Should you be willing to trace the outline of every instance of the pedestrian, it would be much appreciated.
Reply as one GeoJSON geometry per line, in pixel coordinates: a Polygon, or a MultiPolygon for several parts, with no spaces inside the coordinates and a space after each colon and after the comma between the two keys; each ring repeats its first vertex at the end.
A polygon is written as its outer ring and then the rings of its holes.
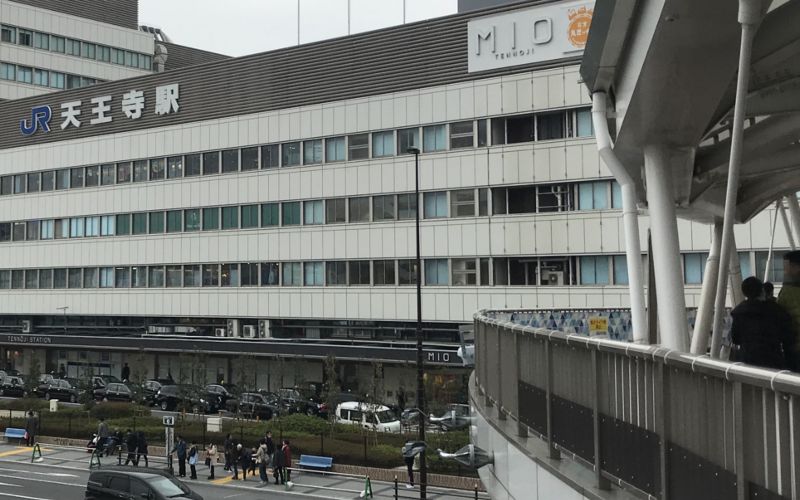
{"type": "Polygon", "coordinates": [[[292,462],[292,458],[290,445],[289,441],[287,439],[283,440],[282,451],[281,449],[284,459],[284,466],[285,478],[286,482],[290,482],[292,462]]]}
{"type": "Polygon", "coordinates": [[[275,451],[275,446],[274,442],[272,438],[272,432],[267,430],[266,437],[266,444],[268,459],[268,466],[273,467],[273,459],[275,451]]]}
{"type": "Polygon", "coordinates": [[[283,484],[285,480],[285,456],[282,450],[277,450],[275,453],[272,461],[273,465],[273,475],[275,479],[275,484],[283,484]]]}
{"type": "Polygon", "coordinates": [[[258,447],[255,447],[250,449],[249,464],[249,471],[251,476],[255,476],[255,472],[257,465],[256,461],[255,459],[258,452],[258,447]]]}
{"type": "Polygon", "coordinates": [[[176,453],[178,458],[179,466],[179,477],[185,477],[186,475],[187,444],[182,436],[178,436],[178,440],[170,453],[176,453]]]}
{"type": "Polygon", "coordinates": [[[406,401],[405,396],[405,389],[401,386],[398,391],[397,400],[397,404],[399,409],[401,413],[405,410],[406,401]]]}
{"type": "Polygon", "coordinates": [[[206,456],[205,463],[208,468],[210,473],[207,480],[212,480],[215,478],[214,473],[214,467],[217,460],[217,449],[216,445],[212,443],[207,447],[206,452],[206,456]]]}
{"type": "Polygon", "coordinates": [[[138,466],[138,461],[136,452],[138,447],[138,435],[131,430],[132,429],[127,429],[125,441],[128,454],[125,463],[126,467],[129,463],[133,463],[134,466],[138,466]]]}
{"type": "Polygon", "coordinates": [[[124,366],[121,371],[121,378],[123,382],[127,382],[129,380],[130,374],[130,369],[127,362],[126,364],[125,362],[124,366]]]}
{"type": "Polygon", "coordinates": [[[764,286],[764,288],[765,300],[771,302],[775,302],[778,300],[777,299],[774,295],[774,284],[770,282],[765,282],[763,286],[764,286]]]}
{"type": "Polygon", "coordinates": [[[232,468],[234,473],[233,477],[234,481],[239,479],[239,465],[240,461],[239,459],[239,455],[241,451],[241,444],[236,444],[230,454],[230,460],[232,468]]]}
{"type": "Polygon", "coordinates": [[[145,462],[145,467],[149,467],[148,460],[148,444],[145,435],[143,431],[139,431],[137,437],[138,438],[137,445],[137,465],[141,457],[143,457],[145,462]]]}
{"type": "Polygon", "coordinates": [[[32,447],[36,442],[35,438],[38,433],[38,429],[39,425],[38,418],[34,415],[33,411],[28,411],[27,415],[25,431],[26,446],[32,447]]]}
{"type": "Polygon", "coordinates": [[[792,371],[800,371],[800,250],[794,250],[785,254],[783,258],[784,276],[782,288],[778,296],[777,302],[790,314],[792,321],[794,340],[790,353],[791,367],[792,371]]]}
{"type": "Polygon", "coordinates": [[[196,470],[196,466],[198,459],[199,452],[198,454],[197,446],[193,444],[190,448],[188,452],[188,461],[190,468],[190,479],[197,480],[196,470]]]}
{"type": "Polygon", "coordinates": [[[224,442],[223,447],[225,463],[224,468],[225,471],[231,471],[231,459],[233,456],[234,442],[232,438],[230,433],[228,433],[224,442]]]}
{"type": "Polygon", "coordinates": [[[267,446],[266,439],[262,439],[257,450],[256,455],[256,459],[255,461],[258,466],[259,470],[259,474],[261,481],[261,485],[265,486],[269,484],[267,473],[267,465],[270,459],[268,452],[267,446]]]}
{"type": "Polygon", "coordinates": [[[407,489],[414,489],[414,474],[413,470],[414,464],[414,456],[404,456],[404,460],[407,470],[408,478],[408,482],[406,486],[407,489]]]}
{"type": "MultiPolygon", "coordinates": [[[[250,451],[247,447],[243,447],[241,443],[237,445],[236,451],[235,462],[234,468],[238,465],[241,469],[242,477],[242,481],[246,480],[247,473],[250,466],[250,451]]],[[[236,474],[233,479],[237,479],[236,474]]]]}
{"type": "Polygon", "coordinates": [[[98,451],[99,457],[102,457],[105,450],[106,443],[109,437],[109,427],[102,416],[99,420],[97,436],[97,445],[96,450],[98,451]]]}

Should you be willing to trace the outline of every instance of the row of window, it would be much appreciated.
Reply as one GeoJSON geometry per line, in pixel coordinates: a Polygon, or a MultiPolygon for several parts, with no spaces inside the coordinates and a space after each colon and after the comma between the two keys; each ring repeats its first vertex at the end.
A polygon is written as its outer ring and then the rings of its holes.
{"type": "Polygon", "coordinates": [[[140,53],[71,38],[31,30],[10,25],[2,24],[0,28],[0,41],[49,51],[93,60],[147,70],[152,70],[152,56],[140,53]]]}
{"type": "MultiPolygon", "coordinates": [[[[533,136],[515,134],[515,124],[510,117],[502,117],[340,136],[188,154],[90,166],[24,173],[0,177],[0,195],[19,194],[160,180],[309,165],[314,165],[406,155],[410,148],[420,148],[423,153],[489,146],[499,144],[571,137],[584,137],[592,134],[590,112],[588,108],[575,109],[526,115],[533,125],[533,136]],[[487,122],[491,122],[491,127],[497,128],[496,123],[502,124],[503,133],[490,143],[487,134],[487,122]],[[540,122],[548,123],[559,122],[562,134],[554,134],[550,127],[534,125],[540,122]],[[551,130],[545,136],[537,132],[544,129],[551,130]]],[[[525,117],[514,117],[518,121],[525,117]]]]}
{"type": "MultiPolygon", "coordinates": [[[[184,209],[0,223],[0,242],[14,242],[106,236],[120,236],[205,231],[248,229],[287,226],[374,222],[415,219],[418,201],[414,193],[369,196],[184,209]]],[[[618,186],[615,181],[595,181],[591,182],[551,185],[492,188],[491,192],[494,215],[533,212],[550,212],[576,209],[571,200],[579,199],[578,210],[619,208],[621,201],[614,194],[618,186]],[[573,193],[565,195],[566,203],[559,197],[562,192],[573,193]],[[591,191],[591,196],[583,194],[591,191]]],[[[470,188],[457,190],[422,192],[422,215],[424,219],[489,216],[489,188],[470,188]]]]}
{"type": "Polygon", "coordinates": [[[16,65],[11,63],[0,62],[0,80],[16,81],[22,83],[45,87],[60,89],[71,89],[89,86],[102,82],[103,80],[83,76],[20,65],[16,65]]]}

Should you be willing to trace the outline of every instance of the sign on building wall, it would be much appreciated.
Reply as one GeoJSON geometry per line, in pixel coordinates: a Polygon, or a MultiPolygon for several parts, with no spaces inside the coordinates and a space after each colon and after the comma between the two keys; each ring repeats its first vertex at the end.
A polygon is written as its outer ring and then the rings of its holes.
{"type": "Polygon", "coordinates": [[[477,72],[519,65],[535,63],[581,55],[586,44],[593,13],[594,2],[574,1],[549,4],[471,20],[468,24],[468,72],[477,72]]]}

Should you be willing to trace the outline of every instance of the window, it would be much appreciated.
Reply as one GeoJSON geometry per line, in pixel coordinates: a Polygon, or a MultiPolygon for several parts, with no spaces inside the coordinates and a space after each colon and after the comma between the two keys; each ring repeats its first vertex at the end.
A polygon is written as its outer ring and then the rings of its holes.
{"type": "Polygon", "coordinates": [[[200,209],[189,209],[184,211],[184,231],[199,231],[201,227],[201,220],[200,209]]]}
{"type": "Polygon", "coordinates": [[[50,45],[50,50],[54,52],[58,52],[63,53],[65,52],[65,41],[64,37],[56,36],[51,34],[50,45]]]}
{"type": "Polygon", "coordinates": [[[474,130],[472,121],[465,121],[461,122],[450,123],[450,149],[471,148],[475,145],[473,139],[474,130]]]}
{"type": "Polygon", "coordinates": [[[397,196],[398,215],[398,219],[412,219],[416,218],[417,210],[417,196],[413,192],[408,194],[401,194],[397,196]]]}
{"type": "Polygon", "coordinates": [[[0,195],[8,195],[12,194],[13,190],[13,178],[10,176],[5,176],[0,179],[0,195]]]}
{"type": "Polygon", "coordinates": [[[375,260],[373,263],[373,275],[374,285],[396,285],[395,276],[395,260],[375,260]]]}
{"type": "Polygon", "coordinates": [[[511,285],[515,286],[522,285],[534,286],[537,284],[538,266],[538,262],[536,258],[523,258],[507,259],[504,258],[500,259],[494,259],[495,267],[495,285],[511,285]]]}
{"type": "Polygon", "coordinates": [[[448,264],[447,259],[426,259],[424,262],[424,269],[425,273],[424,282],[425,285],[448,285],[448,264]]]}
{"type": "MultiPolygon", "coordinates": [[[[742,278],[753,276],[750,259],[750,252],[739,252],[739,260],[742,278]]],[[[771,275],[767,276],[768,280],[773,279],[771,275]]]]}
{"type": "Polygon", "coordinates": [[[0,289],[6,289],[10,288],[11,282],[11,274],[9,270],[0,270],[0,289]]]}
{"type": "MultiPolygon", "coordinates": [[[[773,283],[784,282],[784,275],[783,257],[786,252],[778,251],[773,252],[772,262],[770,267],[768,270],[766,265],[767,263],[768,252],[761,251],[759,252],[755,252],[755,268],[760,275],[761,270],[767,270],[767,279],[773,283]]],[[[744,268],[742,274],[744,277],[744,268]]]]}
{"type": "Polygon", "coordinates": [[[608,181],[600,181],[598,182],[578,183],[578,210],[599,210],[608,209],[608,181]]]}
{"type": "Polygon", "coordinates": [[[65,77],[64,73],[50,71],[50,85],[52,88],[65,89],[65,77]]]}
{"type": "MultiPolygon", "coordinates": [[[[571,201],[570,192],[566,184],[554,184],[553,185],[537,186],[537,208],[538,212],[558,212],[571,210],[571,201]]],[[[509,210],[511,206],[511,201],[509,198],[509,210]]],[[[509,197],[511,192],[509,188],[509,197]]]]}
{"type": "Polygon", "coordinates": [[[24,271],[25,281],[25,289],[37,289],[39,282],[39,275],[38,270],[34,269],[29,269],[24,271]]]}
{"type": "Polygon", "coordinates": [[[442,218],[447,217],[447,192],[443,191],[439,192],[424,193],[423,197],[424,203],[424,208],[423,215],[425,219],[438,218],[442,218]]]}
{"type": "Polygon", "coordinates": [[[13,175],[14,189],[14,193],[17,194],[25,193],[27,185],[26,174],[13,175]]]}
{"type": "Polygon", "coordinates": [[[159,234],[165,232],[165,212],[158,211],[149,213],[149,234],[159,234]]]}
{"type": "Polygon", "coordinates": [[[275,286],[279,285],[280,281],[279,264],[272,262],[263,262],[260,266],[261,277],[260,282],[261,286],[275,286]]]}
{"type": "Polygon", "coordinates": [[[37,240],[39,239],[40,233],[39,225],[39,221],[28,221],[26,225],[26,237],[28,241],[37,240]]]}
{"type": "Polygon", "coordinates": [[[479,270],[480,274],[479,277],[481,286],[490,286],[490,275],[489,268],[490,262],[489,258],[479,258],[479,270]]]}
{"type": "Polygon", "coordinates": [[[111,62],[111,51],[110,47],[98,45],[96,50],[97,60],[104,62],[111,62]]]}
{"type": "Polygon", "coordinates": [[[282,274],[283,274],[282,279],[283,286],[300,286],[302,281],[301,276],[301,263],[297,262],[290,262],[282,264],[282,269],[283,267],[282,274]]]}
{"type": "Polygon", "coordinates": [[[183,214],[181,210],[176,210],[172,211],[166,211],[166,231],[169,233],[177,232],[181,232],[183,227],[183,223],[182,216],[183,214]]]}
{"type": "Polygon", "coordinates": [[[466,189],[464,190],[455,190],[450,192],[450,208],[452,217],[471,217],[475,215],[475,191],[472,189],[466,189]]]}
{"type": "Polygon", "coordinates": [[[16,66],[12,64],[4,63],[0,63],[0,79],[13,81],[16,80],[16,66]]]}
{"type": "Polygon", "coordinates": [[[323,224],[323,201],[321,200],[303,201],[304,217],[303,223],[307,225],[323,224]]]}
{"type": "Polygon", "coordinates": [[[280,163],[279,145],[275,144],[267,145],[261,147],[261,169],[275,168],[279,167],[280,163]]]}
{"type": "Polygon", "coordinates": [[[304,147],[303,164],[308,165],[322,163],[322,139],[317,139],[315,140],[310,140],[304,141],[303,146],[304,147]]]}
{"type": "Polygon", "coordinates": [[[371,285],[370,268],[370,261],[366,260],[358,260],[356,261],[349,261],[348,265],[349,271],[349,285],[371,285]]]}
{"type": "Polygon", "coordinates": [[[114,288],[129,288],[131,283],[130,280],[130,267],[116,267],[114,271],[115,281],[114,288]]]}
{"type": "Polygon", "coordinates": [[[132,234],[134,235],[147,234],[147,223],[148,213],[133,213],[132,216],[132,234]]]}
{"type": "Polygon", "coordinates": [[[560,139],[565,138],[565,124],[566,112],[562,111],[557,112],[536,114],[537,141],[547,140],[560,139]]]}
{"type": "Polygon", "coordinates": [[[40,269],[39,272],[39,279],[38,288],[43,289],[49,289],[53,288],[53,269],[40,269]]]}
{"type": "Polygon", "coordinates": [[[345,137],[338,137],[328,138],[324,141],[326,145],[325,162],[336,162],[345,160],[345,137]]]}
{"type": "Polygon", "coordinates": [[[82,269],[78,268],[72,268],[68,270],[68,288],[82,288],[83,280],[83,274],[82,269]]]}
{"type": "Polygon", "coordinates": [[[258,147],[250,147],[241,149],[241,171],[257,170],[259,167],[258,151],[258,147]]]}
{"type": "Polygon", "coordinates": [[[580,272],[580,285],[607,285],[610,283],[609,278],[609,258],[606,256],[583,256],[579,258],[580,272]]]}
{"type": "Polygon", "coordinates": [[[684,278],[685,284],[698,284],[702,283],[702,279],[708,255],[704,253],[692,253],[684,255],[684,278]]]}
{"type": "Polygon", "coordinates": [[[360,160],[369,158],[369,134],[357,134],[348,136],[348,160],[360,160]]]}
{"type": "Polygon", "coordinates": [[[323,262],[304,262],[304,286],[322,286],[324,283],[324,271],[323,262]]]}
{"type": "Polygon", "coordinates": [[[237,172],[239,169],[239,149],[230,149],[222,151],[222,173],[226,173],[237,172]]]}
{"type": "Polygon", "coordinates": [[[54,226],[54,235],[55,239],[64,239],[69,238],[69,234],[70,226],[69,219],[56,219],[54,226]]]}
{"type": "Polygon", "coordinates": [[[259,282],[259,272],[257,263],[241,263],[240,266],[241,286],[258,286],[259,282]]]}
{"type": "Polygon", "coordinates": [[[71,189],[84,187],[84,171],[83,167],[71,168],[71,174],[70,185],[71,189]]]}
{"type": "Polygon", "coordinates": [[[66,74],[66,88],[70,89],[81,88],[81,76],[66,74]]]}
{"type": "Polygon", "coordinates": [[[40,236],[42,240],[50,240],[54,239],[55,235],[54,231],[55,227],[55,220],[42,220],[40,226],[40,236]]]}
{"type": "Polygon", "coordinates": [[[150,180],[159,180],[164,179],[165,175],[165,158],[156,158],[150,160],[150,180]]]}
{"type": "Polygon", "coordinates": [[[382,195],[373,197],[373,220],[377,221],[384,220],[394,220],[396,217],[396,210],[395,195],[382,195]]]}
{"type": "Polygon", "coordinates": [[[95,44],[91,43],[83,42],[82,45],[82,57],[90,59],[96,59],[96,48],[95,44]]]}
{"type": "Polygon", "coordinates": [[[83,268],[83,288],[98,288],[99,286],[98,268],[83,268]]]}
{"type": "Polygon", "coordinates": [[[488,145],[487,130],[487,119],[481,119],[477,121],[477,127],[478,131],[477,136],[477,147],[484,147],[488,145]]]}
{"type": "Polygon", "coordinates": [[[68,55],[79,56],[81,55],[81,42],[77,40],[71,39],[66,39],[66,52],[68,55]]]}
{"type": "Polygon", "coordinates": [[[594,134],[590,108],[583,109],[575,110],[575,137],[586,137],[593,136],[594,134]]]}
{"type": "Polygon", "coordinates": [[[622,209],[622,196],[621,185],[616,181],[612,181],[611,186],[612,208],[617,209],[622,209]]]}
{"type": "Polygon", "coordinates": [[[282,225],[285,226],[295,225],[299,225],[301,221],[300,214],[300,202],[283,202],[282,205],[282,225]]]}
{"type": "Polygon", "coordinates": [[[222,264],[220,267],[220,283],[222,287],[239,287],[239,265],[235,263],[233,264],[222,264]]]}
{"type": "Polygon", "coordinates": [[[25,46],[30,46],[29,47],[33,45],[33,34],[30,30],[18,29],[18,44],[25,46]]]}
{"type": "Polygon", "coordinates": [[[183,160],[181,156],[175,156],[167,158],[167,178],[179,178],[183,176],[183,160]]]}
{"type": "Polygon", "coordinates": [[[84,218],[70,218],[70,238],[84,237],[84,232],[85,220],[84,218]]]}
{"type": "Polygon", "coordinates": [[[148,283],[147,279],[148,271],[147,267],[143,266],[139,267],[133,266],[135,267],[131,267],[131,286],[135,288],[140,288],[147,287],[148,283]]]}
{"type": "Polygon", "coordinates": [[[25,237],[26,223],[24,222],[14,222],[12,225],[12,237],[13,241],[24,241],[25,237]]]}
{"type": "Polygon", "coordinates": [[[488,216],[488,188],[478,188],[478,216],[488,216]]]}
{"type": "Polygon", "coordinates": [[[203,208],[203,225],[202,227],[204,231],[213,230],[219,230],[219,207],[213,207],[211,208],[203,208]]]}
{"type": "Polygon", "coordinates": [[[53,269],[53,288],[60,289],[67,288],[67,269],[53,269]]]}
{"type": "Polygon", "coordinates": [[[149,266],[148,269],[149,277],[148,281],[149,287],[153,288],[160,287],[164,287],[165,281],[164,266],[149,266]]]}
{"type": "Polygon", "coordinates": [[[347,262],[343,261],[328,261],[326,264],[326,282],[328,286],[343,285],[347,285],[347,262]]]}
{"type": "Polygon", "coordinates": [[[120,214],[116,215],[115,232],[116,235],[126,235],[130,234],[131,226],[131,221],[130,214],[120,214]]]}
{"type": "Polygon", "coordinates": [[[21,270],[12,270],[11,279],[11,289],[20,289],[24,288],[24,272],[21,270]]]}
{"type": "Polygon", "coordinates": [[[114,267],[103,267],[99,269],[99,284],[100,288],[112,288],[115,286],[114,273],[114,267]]]}
{"type": "Polygon", "coordinates": [[[101,173],[101,185],[111,185],[115,183],[115,176],[116,166],[113,164],[105,164],[100,167],[101,173]]]}
{"type": "Polygon", "coordinates": [[[201,154],[190,154],[184,156],[184,177],[199,176],[201,173],[201,154]]]}
{"type": "Polygon", "coordinates": [[[33,83],[36,85],[48,87],[49,85],[49,71],[40,69],[34,69],[33,78],[33,83]]]}
{"type": "Polygon", "coordinates": [[[112,236],[116,234],[115,229],[115,225],[116,217],[112,215],[102,216],[100,222],[100,236],[112,236]]]}
{"type": "Polygon", "coordinates": [[[3,25],[0,28],[0,41],[8,43],[16,43],[16,28],[11,26],[3,25]]]}
{"type": "Polygon", "coordinates": [[[85,168],[85,186],[90,187],[94,187],[99,185],[100,181],[100,166],[91,166],[85,168]]]}
{"type": "Polygon", "coordinates": [[[219,174],[220,170],[220,155],[219,151],[213,151],[211,152],[203,153],[203,175],[219,174]]]}
{"type": "Polygon", "coordinates": [[[372,134],[372,154],[373,158],[386,157],[394,155],[394,131],[383,131],[381,132],[376,132],[372,134]]]}
{"type": "Polygon", "coordinates": [[[55,186],[55,171],[45,171],[41,173],[41,191],[50,191],[54,190],[55,186]]]}
{"type": "Polygon", "coordinates": [[[614,282],[615,285],[628,285],[628,274],[626,256],[624,255],[615,255],[612,260],[613,264],[613,268],[614,282]]]}
{"type": "Polygon", "coordinates": [[[41,185],[41,178],[39,173],[28,173],[27,176],[27,193],[39,192],[41,185]]]}
{"type": "Polygon", "coordinates": [[[239,229],[239,222],[238,217],[239,213],[239,209],[236,205],[231,207],[222,207],[222,230],[239,229]]]}
{"type": "Polygon", "coordinates": [[[202,286],[206,287],[213,286],[219,286],[219,265],[215,264],[207,264],[202,266],[202,286]]]}
{"type": "Polygon", "coordinates": [[[116,180],[117,184],[126,183],[131,181],[131,162],[125,162],[123,163],[118,163],[116,166],[116,180]]]}
{"type": "Polygon", "coordinates": [[[405,259],[403,260],[398,260],[397,266],[398,268],[398,285],[411,285],[416,284],[416,264],[415,260],[405,259]]]}
{"type": "Polygon", "coordinates": [[[124,65],[125,57],[124,51],[116,48],[111,48],[111,62],[115,64],[124,65]]]}
{"type": "Polygon", "coordinates": [[[241,207],[241,229],[255,228],[259,227],[259,205],[246,205],[241,207]]]}
{"type": "Polygon", "coordinates": [[[0,223],[0,242],[7,242],[11,240],[11,223],[0,223]]]}
{"type": "Polygon", "coordinates": [[[279,203],[266,203],[261,205],[261,227],[277,226],[280,225],[280,217],[279,215],[280,207],[279,203]]]}
{"type": "Polygon", "coordinates": [[[147,160],[138,160],[133,163],[133,182],[143,182],[148,180],[148,171],[147,160]]]}
{"type": "Polygon", "coordinates": [[[291,143],[286,143],[281,145],[282,155],[282,161],[281,166],[284,167],[296,166],[301,164],[301,142],[293,142],[291,143]]]}
{"type": "Polygon", "coordinates": [[[166,278],[165,282],[167,287],[182,287],[182,276],[183,278],[182,267],[179,265],[173,265],[171,266],[166,266],[166,273],[165,271],[166,278]]]}
{"type": "Polygon", "coordinates": [[[433,152],[445,150],[447,145],[446,140],[446,125],[435,125],[433,126],[429,126],[423,127],[423,152],[433,152]]]}
{"type": "Polygon", "coordinates": [[[368,222],[370,219],[370,201],[369,197],[358,197],[349,199],[349,222],[368,222]]]}
{"type": "Polygon", "coordinates": [[[340,223],[346,222],[346,198],[338,198],[334,199],[329,199],[325,201],[326,207],[326,216],[325,221],[327,224],[340,223]]]}
{"type": "Polygon", "coordinates": [[[33,70],[31,67],[21,66],[17,66],[17,81],[24,83],[33,83],[33,70]]]}
{"type": "Polygon", "coordinates": [[[414,148],[419,149],[419,128],[412,128],[402,129],[397,131],[398,155],[409,154],[407,149],[414,148]]]}

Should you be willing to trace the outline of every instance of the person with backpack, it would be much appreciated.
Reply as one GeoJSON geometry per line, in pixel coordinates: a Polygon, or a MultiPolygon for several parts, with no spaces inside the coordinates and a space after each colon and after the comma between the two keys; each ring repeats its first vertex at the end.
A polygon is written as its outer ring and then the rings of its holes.
{"type": "Polygon", "coordinates": [[[196,470],[196,466],[198,459],[199,454],[197,450],[197,446],[193,444],[189,449],[188,454],[188,461],[190,468],[190,479],[197,480],[196,470]]]}

